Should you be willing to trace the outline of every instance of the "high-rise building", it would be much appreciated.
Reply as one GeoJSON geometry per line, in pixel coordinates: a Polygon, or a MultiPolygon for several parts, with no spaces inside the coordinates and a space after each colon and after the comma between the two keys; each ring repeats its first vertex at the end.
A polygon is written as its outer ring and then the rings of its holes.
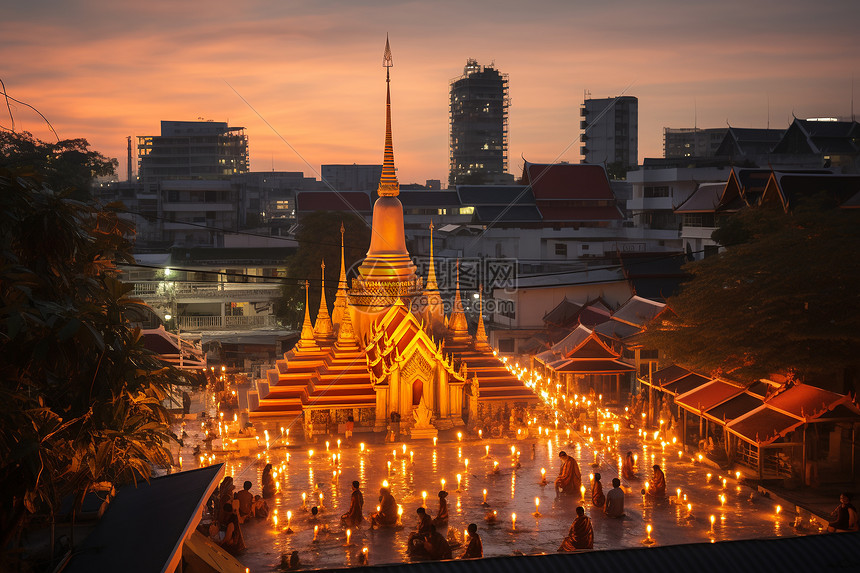
{"type": "Polygon", "coordinates": [[[693,128],[668,128],[664,129],[664,158],[683,158],[687,157],[706,158],[714,157],[729,128],[711,128],[707,129],[693,128]]]}
{"type": "Polygon", "coordinates": [[[508,96],[508,75],[501,73],[492,66],[480,66],[475,59],[468,59],[462,75],[450,82],[450,162],[449,185],[492,183],[505,181],[507,168],[507,116],[510,103],[508,96]]]}
{"type": "Polygon", "coordinates": [[[608,168],[617,166],[621,170],[635,169],[638,164],[638,98],[631,96],[620,96],[612,98],[592,99],[587,95],[581,108],[581,145],[582,163],[601,164],[608,168]]]}
{"type": "Polygon", "coordinates": [[[236,174],[248,171],[248,140],[243,127],[229,127],[226,122],[202,121],[161,121],[161,136],[138,136],[139,175],[141,179],[224,179],[236,174]]]}

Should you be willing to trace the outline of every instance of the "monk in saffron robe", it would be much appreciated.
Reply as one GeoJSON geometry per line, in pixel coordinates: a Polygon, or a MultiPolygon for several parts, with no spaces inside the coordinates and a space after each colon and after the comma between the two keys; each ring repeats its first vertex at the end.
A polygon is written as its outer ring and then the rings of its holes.
{"type": "Polygon", "coordinates": [[[571,526],[568,535],[563,541],[558,551],[563,552],[585,549],[593,549],[593,527],[590,519],[584,515],[584,510],[581,506],[576,508],[577,517],[571,526]]]}
{"type": "Polygon", "coordinates": [[[602,489],[601,479],[601,475],[599,473],[595,473],[593,478],[591,495],[592,499],[592,502],[595,507],[603,508],[606,499],[602,489]]]}
{"type": "Polygon", "coordinates": [[[347,512],[340,517],[346,527],[358,527],[363,521],[362,508],[363,510],[363,496],[359,488],[361,484],[357,481],[353,481],[352,484],[353,489],[351,495],[351,499],[349,508],[347,512]]]}
{"type": "Polygon", "coordinates": [[[482,558],[483,556],[482,542],[480,537],[477,533],[477,525],[473,523],[468,525],[468,533],[469,539],[468,544],[460,559],[482,558]]]}
{"type": "Polygon", "coordinates": [[[376,525],[380,527],[394,527],[397,523],[397,504],[395,499],[391,494],[388,488],[384,487],[380,489],[379,503],[380,501],[380,509],[378,512],[371,514],[371,526],[376,525]]]}
{"type": "Polygon", "coordinates": [[[632,452],[628,451],[625,458],[622,468],[622,477],[627,480],[632,480],[638,478],[634,468],[634,457],[632,452]]]}
{"type": "Polygon", "coordinates": [[[555,481],[555,488],[557,496],[561,492],[567,495],[576,495],[581,486],[581,474],[578,464],[575,459],[570,456],[563,451],[560,451],[559,456],[562,461],[562,465],[558,476],[555,481]]]}
{"type": "Polygon", "coordinates": [[[439,528],[447,526],[449,515],[447,502],[448,492],[444,491],[440,491],[438,494],[439,502],[439,507],[437,515],[432,521],[433,525],[439,528]]]}
{"type": "Polygon", "coordinates": [[[654,474],[649,484],[649,489],[647,490],[647,494],[655,497],[664,497],[666,492],[666,482],[665,475],[659,465],[654,465],[653,468],[654,474]]]}
{"type": "Polygon", "coordinates": [[[422,553],[423,544],[433,527],[433,520],[426,512],[425,507],[419,507],[416,511],[418,518],[415,531],[411,533],[407,541],[407,548],[410,553],[422,553]]]}

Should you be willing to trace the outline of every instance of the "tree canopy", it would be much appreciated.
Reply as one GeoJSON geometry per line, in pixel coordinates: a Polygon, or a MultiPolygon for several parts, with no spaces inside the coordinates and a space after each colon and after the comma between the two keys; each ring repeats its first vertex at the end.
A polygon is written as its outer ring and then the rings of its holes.
{"type": "Polygon", "coordinates": [[[305,298],[303,282],[308,279],[310,285],[309,298],[312,321],[315,317],[320,299],[321,263],[325,261],[326,296],[330,311],[335,298],[340,272],[340,226],[344,226],[344,244],[345,266],[349,277],[351,268],[365,256],[370,242],[370,229],[364,219],[354,214],[337,212],[317,211],[302,218],[296,237],[299,244],[297,251],[287,262],[288,281],[282,289],[282,298],[275,310],[287,325],[296,328],[301,325],[304,315],[305,298]]]}
{"type": "Polygon", "coordinates": [[[771,207],[747,208],[732,216],[712,237],[726,248],[718,254],[686,265],[693,278],[684,284],[680,293],[667,301],[670,312],[646,329],[642,340],[647,346],[658,349],[675,363],[700,372],[745,381],[778,374],[813,380],[849,371],[858,365],[857,350],[860,346],[860,288],[860,211],[834,208],[823,196],[803,200],[790,214],[771,207]]]}
{"type": "Polygon", "coordinates": [[[90,196],[90,186],[95,178],[113,174],[118,164],[117,160],[105,157],[100,153],[90,150],[88,141],[82,138],[61,140],[55,143],[41,141],[27,132],[0,131],[0,167],[34,178],[56,192],[67,192],[72,199],[87,200],[90,196]]]}
{"type": "Polygon", "coordinates": [[[125,315],[143,304],[127,298],[131,287],[120,283],[115,263],[131,261],[128,223],[109,211],[102,211],[46,188],[37,178],[0,168],[0,421],[0,565],[9,540],[28,514],[44,510],[53,515],[63,497],[71,495],[78,505],[88,490],[98,482],[122,483],[149,478],[152,466],[169,463],[170,417],[163,403],[169,383],[184,383],[179,371],[162,364],[143,344],[141,332],[130,325],[125,315]]]}

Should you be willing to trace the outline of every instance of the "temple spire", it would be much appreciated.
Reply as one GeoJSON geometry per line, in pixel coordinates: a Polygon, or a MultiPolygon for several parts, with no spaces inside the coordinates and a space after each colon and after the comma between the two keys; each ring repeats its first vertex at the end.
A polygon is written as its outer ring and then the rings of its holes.
{"type": "Polygon", "coordinates": [[[327,345],[333,343],[335,339],[333,330],[332,321],[327,308],[327,303],[325,293],[325,274],[324,276],[325,264],[322,260],[321,267],[321,273],[322,277],[321,286],[321,295],[320,304],[314,328],[314,337],[319,345],[327,345]]]}
{"type": "Polygon", "coordinates": [[[334,325],[340,325],[343,319],[344,313],[347,312],[348,300],[347,293],[348,287],[345,268],[344,241],[345,228],[342,221],[340,229],[341,239],[340,272],[337,291],[332,314],[332,321],[334,325]]]}
{"type": "Polygon", "coordinates": [[[452,311],[448,323],[448,333],[447,340],[455,345],[468,344],[470,340],[466,318],[460,294],[459,281],[459,259],[456,264],[457,269],[456,274],[456,280],[455,297],[452,311]]]}
{"type": "Polygon", "coordinates": [[[384,157],[382,174],[378,188],[378,195],[383,196],[399,196],[399,184],[397,180],[394,159],[391,119],[390,74],[390,69],[393,65],[393,63],[388,36],[386,36],[386,41],[383,59],[383,65],[386,69],[386,127],[384,157]]]}
{"type": "Polygon", "coordinates": [[[475,346],[477,350],[489,350],[491,349],[489,345],[483,319],[483,285],[479,285],[479,319],[475,339],[475,346]]]}
{"type": "Polygon", "coordinates": [[[441,297],[439,293],[435,269],[434,255],[433,234],[434,226],[431,220],[429,227],[430,233],[430,252],[427,278],[424,293],[425,315],[431,330],[436,331],[444,327],[444,311],[441,297]]]}
{"type": "Polygon", "coordinates": [[[309,288],[309,282],[306,280],[304,284],[305,290],[305,314],[299,341],[296,345],[296,348],[300,350],[311,350],[318,349],[314,336],[314,329],[310,319],[309,310],[309,298],[308,294],[309,288]]]}

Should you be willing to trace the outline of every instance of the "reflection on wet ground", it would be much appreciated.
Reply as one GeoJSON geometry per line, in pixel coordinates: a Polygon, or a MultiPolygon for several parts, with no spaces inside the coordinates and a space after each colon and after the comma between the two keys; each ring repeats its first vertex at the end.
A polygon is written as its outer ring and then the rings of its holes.
{"type": "MultiPolygon", "coordinates": [[[[248,550],[240,559],[252,572],[270,570],[280,562],[280,554],[298,550],[303,569],[357,566],[359,551],[367,546],[370,565],[407,561],[406,539],[415,526],[415,509],[422,505],[422,492],[427,492],[427,512],[435,516],[442,479],[446,480],[450,516],[449,525],[461,541],[468,523],[477,523],[486,556],[555,552],[573,522],[576,505],[583,505],[594,524],[594,549],[642,547],[647,525],[651,525],[654,545],[661,545],[798,535],[792,526],[795,515],[777,512],[774,502],[752,495],[753,490],[739,483],[733,476],[694,461],[675,446],[645,445],[636,430],[622,428],[603,444],[597,431],[591,436],[544,430],[541,437],[521,440],[472,440],[456,443],[407,442],[368,445],[362,453],[357,444],[339,449],[317,444],[312,457],[307,449],[289,448],[273,449],[257,457],[227,459],[227,475],[233,475],[238,488],[246,479],[254,482],[253,493],[259,493],[261,473],[268,459],[278,469],[280,488],[269,509],[279,518],[247,522],[243,529],[248,550]],[[378,491],[384,479],[389,481],[392,493],[403,509],[403,526],[389,530],[370,530],[368,521],[352,533],[349,547],[339,519],[349,505],[352,480],[359,479],[365,500],[365,519],[376,508],[378,491]],[[589,473],[601,472],[604,491],[611,489],[611,479],[620,475],[621,456],[629,449],[636,453],[639,480],[624,481],[626,518],[613,520],[591,506],[589,473]],[[579,495],[557,499],[552,483],[559,470],[558,452],[563,449],[578,459],[587,491],[585,504],[579,495]],[[655,500],[640,493],[654,463],[663,466],[667,480],[667,499],[655,500]],[[302,492],[307,495],[307,507],[320,504],[315,488],[323,494],[323,510],[315,521],[302,506],[302,492]],[[520,450],[520,467],[516,470],[510,447],[520,450]],[[485,519],[487,512],[497,511],[498,521],[491,525],[485,519]],[[549,486],[540,486],[541,468],[545,468],[549,486]],[[292,511],[291,534],[285,533],[288,511],[292,511]],[[536,497],[540,499],[540,518],[533,517],[536,497]],[[499,474],[491,473],[495,461],[499,461],[499,474]],[[317,541],[313,541],[315,524],[320,527],[317,541]],[[676,503],[677,488],[681,489],[682,503],[676,503]],[[481,506],[486,488],[488,507],[481,506]],[[517,514],[513,528],[511,514],[517,514]]],[[[455,558],[463,549],[454,548],[455,558]]]]}

